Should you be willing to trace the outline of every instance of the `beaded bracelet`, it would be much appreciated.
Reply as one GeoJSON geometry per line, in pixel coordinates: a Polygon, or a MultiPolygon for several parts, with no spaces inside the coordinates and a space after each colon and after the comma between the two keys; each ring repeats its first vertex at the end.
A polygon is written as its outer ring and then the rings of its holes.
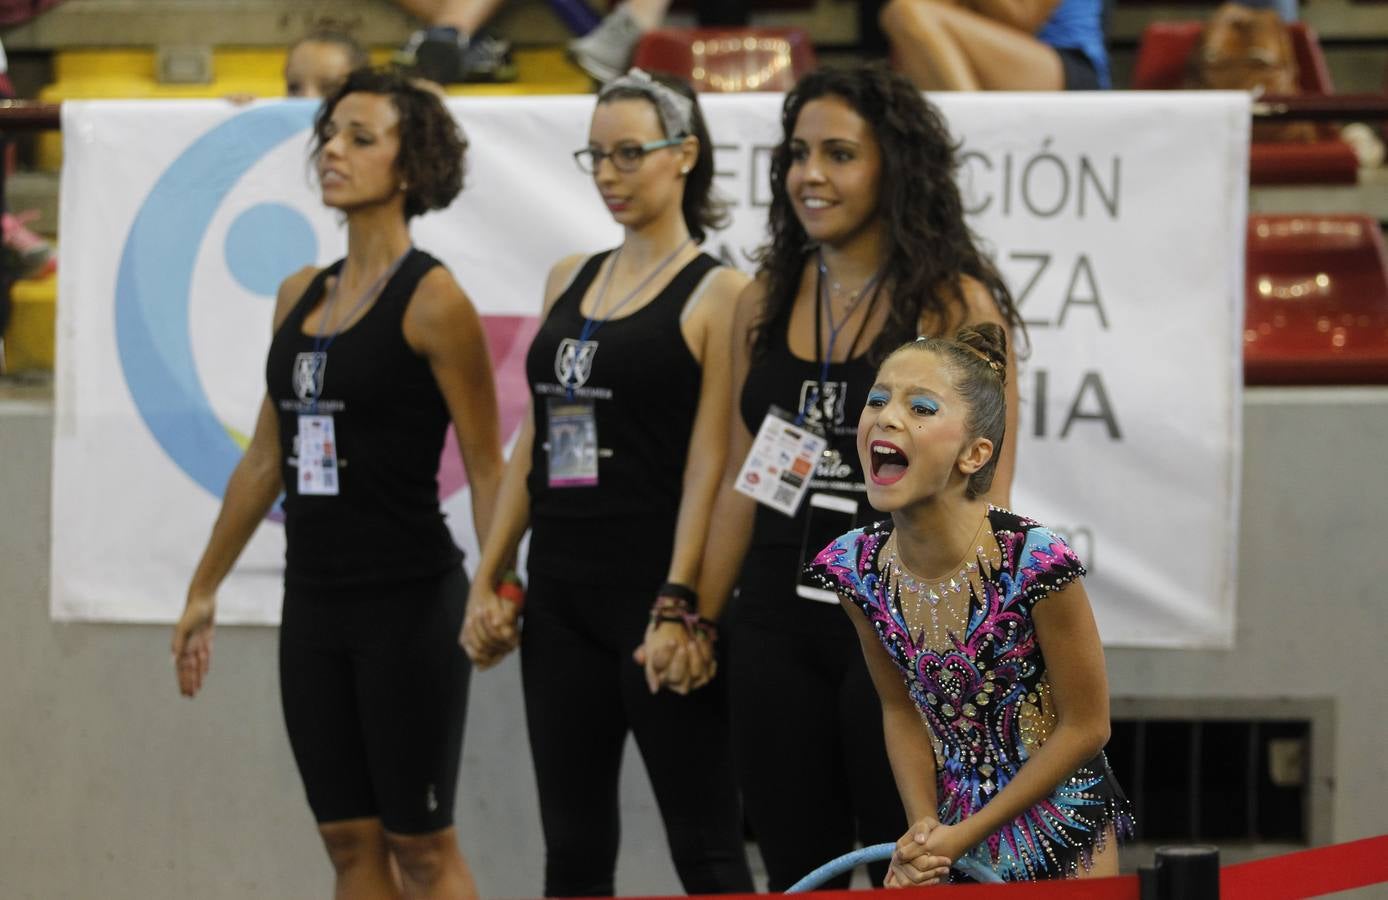
{"type": "MultiPolygon", "coordinates": [[[[687,601],[662,591],[651,608],[651,623],[656,624],[675,622],[683,624],[689,636],[697,638],[701,637],[711,643],[717,641],[718,631],[715,623],[692,612],[687,601]]],[[[686,586],[684,590],[694,594],[686,586]]]]}
{"type": "Polygon", "coordinates": [[[524,606],[525,600],[525,593],[523,583],[513,568],[502,572],[495,590],[496,595],[514,604],[519,608],[524,606]]]}
{"type": "Polygon", "coordinates": [[[696,637],[702,637],[711,644],[716,643],[718,639],[718,627],[715,622],[704,617],[698,616],[694,625],[694,633],[696,637]]]}

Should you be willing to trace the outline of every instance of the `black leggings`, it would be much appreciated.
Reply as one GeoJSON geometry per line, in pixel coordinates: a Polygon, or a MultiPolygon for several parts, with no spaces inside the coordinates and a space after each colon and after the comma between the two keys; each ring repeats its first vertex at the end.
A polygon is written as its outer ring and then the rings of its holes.
{"type": "Polygon", "coordinates": [[[575,586],[532,572],[528,591],[521,649],[522,676],[531,751],[536,774],[546,848],[545,896],[612,896],[619,843],[618,784],[627,731],[633,732],[663,818],[673,860],[685,891],[692,893],[751,892],[752,882],[745,855],[728,730],[723,678],[683,697],[664,690],[652,696],[631,654],[642,640],[656,585],[638,591],[627,585],[607,587],[575,586]]]}
{"type": "Polygon", "coordinates": [[[282,704],[292,749],[316,820],[321,823],[361,818],[380,818],[386,830],[404,835],[429,833],[452,825],[471,664],[456,642],[469,589],[466,574],[458,567],[439,577],[346,592],[323,592],[286,589],[280,634],[280,675],[282,704]]]}
{"type": "MultiPolygon", "coordinates": [[[[734,618],[729,650],[732,723],[739,775],[748,817],[768,872],[768,891],[782,892],[821,864],[852,850],[858,841],[865,845],[898,841],[908,826],[886,755],[880,704],[866,668],[855,630],[838,607],[804,599],[803,615],[835,619],[822,633],[798,634],[734,618]]],[[[880,886],[887,870],[885,862],[868,868],[875,885],[880,886]]],[[[846,889],[851,876],[844,875],[823,885],[825,889],[846,889]]]]}

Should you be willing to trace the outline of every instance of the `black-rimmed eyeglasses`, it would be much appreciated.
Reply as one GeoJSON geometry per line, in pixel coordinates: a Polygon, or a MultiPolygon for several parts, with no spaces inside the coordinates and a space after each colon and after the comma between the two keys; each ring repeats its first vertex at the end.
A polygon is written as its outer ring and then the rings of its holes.
{"type": "Polygon", "coordinates": [[[594,174],[604,159],[610,159],[618,171],[628,173],[635,172],[641,165],[646,155],[656,150],[683,144],[683,137],[677,137],[651,141],[643,144],[629,143],[619,144],[610,151],[590,146],[574,152],[573,157],[580,170],[587,174],[594,174]]]}

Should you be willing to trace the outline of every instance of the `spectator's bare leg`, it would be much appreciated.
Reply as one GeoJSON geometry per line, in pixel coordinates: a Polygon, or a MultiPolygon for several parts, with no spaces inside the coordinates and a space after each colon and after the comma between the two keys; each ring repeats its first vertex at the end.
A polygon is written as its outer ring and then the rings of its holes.
{"type": "Polygon", "coordinates": [[[660,26],[670,5],[671,0],[626,0],[626,6],[632,15],[646,31],[652,30],[660,26]]]}
{"type": "Polygon", "coordinates": [[[895,50],[897,64],[915,84],[925,90],[1061,90],[1064,86],[1062,64],[1056,51],[1029,34],[959,6],[938,0],[893,0],[882,10],[881,23],[895,50]]]}
{"type": "Polygon", "coordinates": [[[936,14],[943,4],[926,0],[894,0],[883,8],[880,18],[881,25],[893,48],[895,63],[917,87],[923,90],[978,90],[980,86],[966,55],[936,14]]]}
{"type": "Polygon", "coordinates": [[[465,35],[475,35],[506,0],[397,0],[398,5],[417,18],[429,25],[452,26],[465,35]]]}

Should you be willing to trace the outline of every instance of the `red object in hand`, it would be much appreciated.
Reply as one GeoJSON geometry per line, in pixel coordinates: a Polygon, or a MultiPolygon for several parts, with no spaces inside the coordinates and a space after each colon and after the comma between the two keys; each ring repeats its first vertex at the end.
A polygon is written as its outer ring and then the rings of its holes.
{"type": "Polygon", "coordinates": [[[518,607],[523,607],[525,602],[525,591],[521,585],[513,582],[503,582],[497,586],[495,591],[496,595],[515,604],[518,607]]]}

